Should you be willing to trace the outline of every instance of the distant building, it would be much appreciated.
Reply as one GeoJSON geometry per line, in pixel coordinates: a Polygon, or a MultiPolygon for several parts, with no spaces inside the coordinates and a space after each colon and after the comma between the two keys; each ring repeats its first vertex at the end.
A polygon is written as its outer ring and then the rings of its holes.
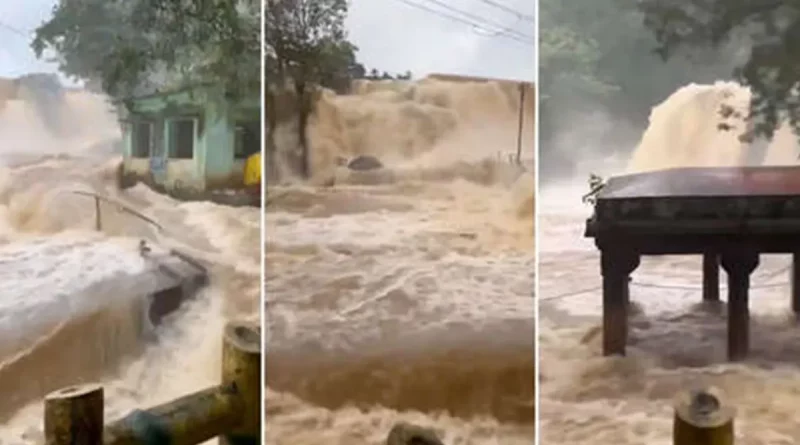
{"type": "Polygon", "coordinates": [[[154,188],[178,196],[194,196],[221,189],[236,189],[244,187],[246,159],[261,150],[260,96],[258,89],[242,100],[235,101],[225,95],[221,89],[211,85],[198,85],[177,90],[126,98],[118,101],[123,123],[123,180],[127,183],[142,181],[154,188]]]}

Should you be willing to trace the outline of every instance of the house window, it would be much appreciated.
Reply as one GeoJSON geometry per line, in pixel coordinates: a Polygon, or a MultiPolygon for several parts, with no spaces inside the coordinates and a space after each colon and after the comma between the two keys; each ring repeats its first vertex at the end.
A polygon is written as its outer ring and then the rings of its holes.
{"type": "Polygon", "coordinates": [[[179,159],[192,159],[194,155],[195,141],[195,119],[177,119],[170,121],[170,141],[169,152],[170,158],[179,159]]]}
{"type": "Polygon", "coordinates": [[[234,151],[235,159],[245,159],[256,153],[261,152],[261,134],[258,120],[248,122],[240,122],[235,125],[235,144],[234,151]]]}
{"type": "Polygon", "coordinates": [[[153,127],[151,122],[136,122],[132,124],[132,134],[131,132],[132,140],[132,151],[131,156],[134,158],[148,158],[151,154],[153,127]]]}

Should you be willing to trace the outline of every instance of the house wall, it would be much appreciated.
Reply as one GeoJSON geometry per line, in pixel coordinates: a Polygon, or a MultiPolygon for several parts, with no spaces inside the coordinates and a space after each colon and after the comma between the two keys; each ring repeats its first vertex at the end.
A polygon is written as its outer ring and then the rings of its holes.
{"type": "Polygon", "coordinates": [[[158,187],[162,187],[170,191],[201,191],[205,188],[204,171],[205,149],[205,138],[202,119],[204,112],[202,104],[208,100],[204,91],[192,91],[188,90],[166,95],[155,95],[128,101],[128,121],[123,132],[124,152],[123,164],[126,176],[133,176],[137,179],[158,187]],[[192,117],[197,119],[193,159],[173,159],[169,157],[168,146],[170,139],[170,127],[166,122],[177,117],[192,117]],[[133,158],[132,122],[138,119],[144,119],[164,122],[162,129],[163,133],[156,138],[161,143],[161,147],[154,147],[150,159],[133,158]]]}
{"type": "MultiPolygon", "coordinates": [[[[216,188],[242,187],[243,183],[245,160],[236,160],[234,155],[235,137],[235,118],[243,113],[259,119],[260,102],[258,96],[241,104],[232,104],[209,89],[196,89],[167,95],[155,95],[128,101],[129,121],[139,118],[158,119],[169,119],[183,116],[197,119],[193,159],[172,159],[168,157],[166,145],[161,158],[163,162],[155,162],[156,167],[163,166],[163,170],[156,169],[154,175],[152,159],[132,159],[133,148],[132,125],[127,123],[123,136],[124,146],[124,170],[127,175],[164,188],[171,192],[201,192],[216,188]]],[[[165,124],[163,138],[165,145],[170,139],[169,126],[165,124]]]]}
{"type": "Polygon", "coordinates": [[[223,188],[236,182],[236,171],[234,163],[234,123],[230,115],[230,105],[222,101],[206,108],[205,120],[207,128],[206,135],[205,168],[204,174],[208,184],[209,188],[223,188]]]}
{"type": "Polygon", "coordinates": [[[207,107],[205,120],[207,125],[206,140],[205,178],[208,189],[219,188],[237,188],[244,185],[245,159],[235,159],[235,124],[238,119],[252,119],[260,121],[260,101],[257,97],[235,104],[225,101],[216,101],[215,105],[207,107]]]}

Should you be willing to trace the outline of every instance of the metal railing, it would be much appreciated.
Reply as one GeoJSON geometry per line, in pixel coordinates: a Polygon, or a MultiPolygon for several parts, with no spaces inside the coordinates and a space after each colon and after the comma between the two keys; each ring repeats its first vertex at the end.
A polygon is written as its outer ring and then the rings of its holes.
{"type": "Polygon", "coordinates": [[[121,419],[105,424],[104,417],[104,391],[101,385],[83,385],[61,389],[46,396],[44,415],[45,443],[49,445],[148,445],[152,444],[195,445],[219,436],[222,445],[255,445],[261,442],[261,423],[260,410],[262,395],[261,372],[260,368],[262,347],[260,327],[240,322],[231,322],[224,328],[222,358],[222,375],[220,384],[145,410],[135,410],[121,419]]]}
{"type": "Polygon", "coordinates": [[[76,190],[69,190],[70,193],[94,198],[95,208],[95,212],[96,230],[101,231],[102,229],[101,202],[106,202],[115,206],[120,210],[136,217],[152,225],[158,229],[158,231],[163,231],[163,227],[158,222],[130,207],[120,201],[92,192],[76,190]]]}

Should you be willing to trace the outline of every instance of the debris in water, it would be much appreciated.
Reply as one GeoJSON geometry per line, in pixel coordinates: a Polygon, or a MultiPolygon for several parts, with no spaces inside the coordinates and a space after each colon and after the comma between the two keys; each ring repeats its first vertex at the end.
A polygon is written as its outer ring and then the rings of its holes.
{"type": "Polygon", "coordinates": [[[383,164],[376,157],[368,155],[359,155],[348,162],[347,167],[351,170],[362,171],[375,170],[383,168],[383,164]]]}
{"type": "Polygon", "coordinates": [[[444,445],[437,435],[432,429],[419,426],[404,422],[398,422],[391,430],[386,441],[386,445],[444,445]]]}

